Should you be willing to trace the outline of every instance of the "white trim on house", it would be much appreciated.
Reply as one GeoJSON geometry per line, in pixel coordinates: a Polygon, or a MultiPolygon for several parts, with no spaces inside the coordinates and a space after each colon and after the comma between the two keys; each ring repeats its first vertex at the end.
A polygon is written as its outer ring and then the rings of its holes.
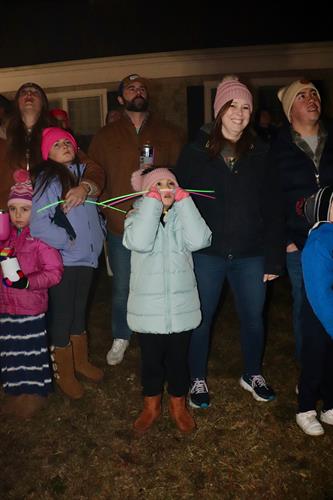
{"type": "Polygon", "coordinates": [[[34,81],[50,92],[52,88],[62,89],[68,87],[82,88],[86,86],[92,86],[103,87],[106,83],[109,89],[116,89],[119,81],[125,76],[131,73],[138,73],[150,78],[167,78],[197,76],[220,75],[231,73],[254,73],[267,74],[292,71],[301,73],[314,70],[333,70],[333,42],[316,42],[274,45],[251,46],[155,53],[136,55],[119,56],[71,61],[9,68],[0,68],[0,94],[14,93],[20,85],[28,81],[34,81]]]}

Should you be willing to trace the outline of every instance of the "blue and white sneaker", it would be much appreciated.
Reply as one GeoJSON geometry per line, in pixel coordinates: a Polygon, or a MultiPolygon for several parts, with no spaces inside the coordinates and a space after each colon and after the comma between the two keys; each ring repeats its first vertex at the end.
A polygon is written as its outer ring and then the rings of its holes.
{"type": "Polygon", "coordinates": [[[192,380],[191,385],[189,396],[189,404],[192,408],[201,409],[207,409],[210,405],[210,398],[208,388],[205,379],[195,378],[197,379],[192,380]]]}
{"type": "Polygon", "coordinates": [[[244,389],[252,393],[252,396],[258,401],[266,402],[273,401],[276,397],[274,390],[269,386],[267,384],[263,376],[261,375],[243,375],[240,379],[240,386],[244,389]]]}

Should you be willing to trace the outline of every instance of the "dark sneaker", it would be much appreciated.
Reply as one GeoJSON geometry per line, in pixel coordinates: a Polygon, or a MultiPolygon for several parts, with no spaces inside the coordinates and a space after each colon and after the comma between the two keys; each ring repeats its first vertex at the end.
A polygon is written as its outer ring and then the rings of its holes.
{"type": "Polygon", "coordinates": [[[276,396],[272,388],[268,386],[263,376],[261,375],[243,375],[240,379],[240,386],[244,389],[252,393],[253,397],[258,401],[268,402],[274,400],[276,396]]]}
{"type": "Polygon", "coordinates": [[[195,378],[197,379],[192,380],[191,385],[189,397],[189,404],[192,408],[203,409],[207,409],[210,405],[210,399],[207,385],[205,379],[195,378]]]}

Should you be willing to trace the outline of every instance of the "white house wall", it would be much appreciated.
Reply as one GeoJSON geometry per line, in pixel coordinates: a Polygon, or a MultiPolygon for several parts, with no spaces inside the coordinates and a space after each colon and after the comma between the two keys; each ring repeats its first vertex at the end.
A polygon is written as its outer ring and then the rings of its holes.
{"type": "Polygon", "coordinates": [[[161,53],[80,60],[0,69],[0,93],[12,93],[23,83],[27,81],[35,81],[48,90],[57,88],[95,86],[100,87],[107,83],[118,83],[126,74],[137,73],[144,75],[148,78],[175,78],[192,76],[219,75],[232,72],[237,74],[248,73],[254,73],[267,74],[280,72],[333,71],[333,42],[310,43],[237,47],[218,49],[194,50],[178,52],[167,52],[161,53]]]}

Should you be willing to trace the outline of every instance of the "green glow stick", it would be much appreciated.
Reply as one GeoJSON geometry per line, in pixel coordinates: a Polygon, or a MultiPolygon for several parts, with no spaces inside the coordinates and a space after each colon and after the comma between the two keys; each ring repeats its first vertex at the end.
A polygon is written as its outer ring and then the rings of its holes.
{"type": "Polygon", "coordinates": [[[185,189],[188,191],[196,192],[201,193],[199,192],[204,193],[213,193],[216,191],[212,190],[206,190],[190,189],[185,189]]]}
{"type": "Polygon", "coordinates": [[[56,205],[64,203],[64,200],[59,200],[56,202],[54,202],[38,209],[37,212],[38,213],[44,210],[53,206],[57,206],[56,205]]]}
{"type": "MultiPolygon", "coordinates": [[[[105,208],[109,208],[123,213],[126,213],[126,211],[118,208],[116,207],[110,206],[102,202],[95,202],[91,200],[85,200],[86,203],[89,203],[105,207],[105,208]]],[[[37,212],[38,213],[47,209],[51,207],[55,206],[59,204],[62,204],[66,201],[64,200],[60,200],[56,202],[54,202],[38,209],[37,212]]]]}

